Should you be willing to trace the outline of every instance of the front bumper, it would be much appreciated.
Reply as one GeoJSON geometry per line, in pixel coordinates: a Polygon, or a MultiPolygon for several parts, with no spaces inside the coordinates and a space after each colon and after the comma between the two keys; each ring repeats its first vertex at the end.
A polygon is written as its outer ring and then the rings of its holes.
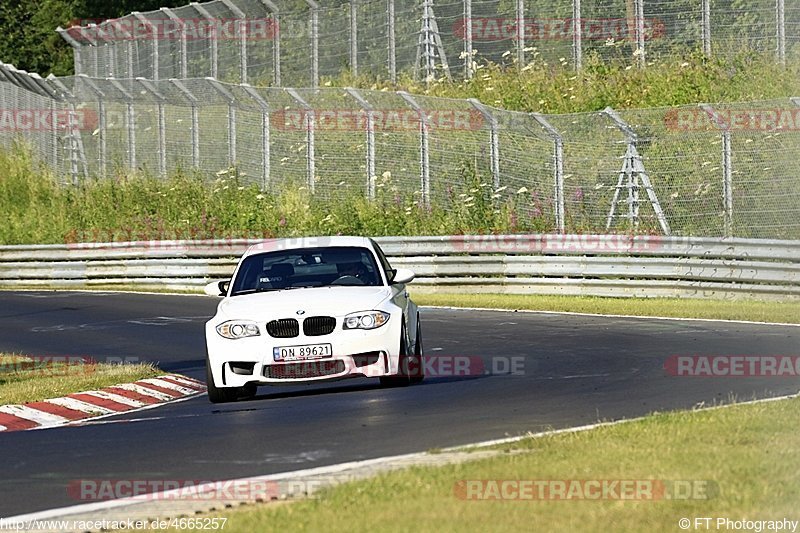
{"type": "Polygon", "coordinates": [[[250,384],[280,384],[303,383],[336,380],[351,377],[377,377],[397,374],[401,326],[399,317],[393,315],[385,326],[372,330],[343,330],[337,316],[337,326],[332,334],[317,336],[306,336],[302,334],[291,338],[274,338],[268,335],[260,323],[261,335],[237,340],[225,339],[217,333],[215,327],[221,321],[213,319],[206,324],[207,355],[214,382],[217,387],[240,387],[250,384]],[[325,358],[288,361],[275,361],[272,348],[315,344],[331,344],[333,355],[325,358]]]}

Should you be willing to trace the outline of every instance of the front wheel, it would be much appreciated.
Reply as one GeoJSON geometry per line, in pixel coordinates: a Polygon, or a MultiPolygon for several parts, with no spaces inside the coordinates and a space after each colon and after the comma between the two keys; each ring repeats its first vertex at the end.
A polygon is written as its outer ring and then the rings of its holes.
{"type": "MultiPolygon", "coordinates": [[[[247,396],[249,391],[244,390],[248,387],[217,387],[214,383],[213,377],[209,360],[207,358],[206,363],[206,378],[207,392],[209,399],[212,403],[224,403],[236,401],[239,396],[247,396]]],[[[256,393],[253,390],[253,395],[256,393]]]]}
{"type": "Polygon", "coordinates": [[[381,385],[388,387],[405,386],[421,382],[424,378],[424,372],[421,331],[418,318],[416,329],[416,337],[413,350],[409,350],[404,327],[401,332],[399,361],[398,366],[398,374],[390,376],[384,376],[380,378],[381,385]]]}

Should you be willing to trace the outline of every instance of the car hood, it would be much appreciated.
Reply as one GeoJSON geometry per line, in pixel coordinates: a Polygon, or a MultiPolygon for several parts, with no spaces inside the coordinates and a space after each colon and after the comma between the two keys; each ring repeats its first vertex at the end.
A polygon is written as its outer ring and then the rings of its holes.
{"type": "Polygon", "coordinates": [[[375,309],[391,295],[391,290],[387,287],[349,287],[335,286],[329,287],[309,288],[264,292],[225,298],[219,305],[218,312],[228,318],[270,319],[294,317],[298,311],[304,311],[305,316],[325,315],[330,316],[343,316],[351,312],[375,309]]]}

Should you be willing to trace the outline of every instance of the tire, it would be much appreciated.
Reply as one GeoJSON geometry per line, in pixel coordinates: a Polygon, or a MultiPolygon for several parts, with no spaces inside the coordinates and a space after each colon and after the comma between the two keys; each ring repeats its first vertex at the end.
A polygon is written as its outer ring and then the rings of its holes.
{"type": "Polygon", "coordinates": [[[244,387],[240,388],[236,387],[217,387],[214,383],[209,360],[207,358],[206,363],[206,380],[208,399],[213,403],[224,403],[236,401],[239,396],[245,394],[244,387]]]}
{"type": "Polygon", "coordinates": [[[382,386],[389,387],[408,386],[408,385],[421,382],[424,378],[424,368],[422,365],[422,343],[420,333],[419,319],[417,325],[417,337],[413,352],[408,349],[405,330],[405,326],[401,331],[400,348],[398,370],[398,374],[390,376],[384,376],[379,379],[382,386]]]}
{"type": "Polygon", "coordinates": [[[424,358],[422,336],[419,316],[417,320],[415,346],[414,345],[413,357],[414,360],[411,367],[416,369],[413,376],[410,377],[410,383],[415,384],[422,382],[425,377],[424,358]]]}

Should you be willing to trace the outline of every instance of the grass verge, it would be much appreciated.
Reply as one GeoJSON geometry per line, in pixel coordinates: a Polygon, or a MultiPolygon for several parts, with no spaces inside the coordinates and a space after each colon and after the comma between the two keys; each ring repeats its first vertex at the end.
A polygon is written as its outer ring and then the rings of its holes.
{"type": "Polygon", "coordinates": [[[319,498],[286,505],[259,505],[221,514],[229,519],[225,531],[373,531],[527,531],[532,529],[547,531],[679,531],[678,521],[684,517],[727,517],[735,520],[800,519],[796,502],[800,500],[800,474],[788,465],[800,464],[800,434],[794,428],[800,412],[800,399],[794,399],[709,410],[656,414],[638,421],[583,432],[528,439],[502,447],[512,453],[468,463],[437,468],[417,467],[335,487],[322,492],[319,498]],[[666,487],[691,486],[690,497],[632,501],[609,499],[596,500],[480,501],[460,498],[464,480],[662,480],[666,487]]]}
{"type": "Polygon", "coordinates": [[[79,359],[65,358],[40,358],[11,354],[0,354],[0,405],[20,404],[58,397],[77,392],[101,388],[117,384],[130,382],[163,374],[150,363],[130,364],[114,364],[94,362],[84,362],[79,359]]]}
{"type": "Polygon", "coordinates": [[[621,315],[738,320],[800,324],[800,302],[796,301],[781,302],[749,300],[726,301],[720,300],[664,298],[626,298],[531,295],[481,294],[413,294],[413,299],[418,305],[431,306],[471,307],[522,310],[550,311],[621,315]]]}

